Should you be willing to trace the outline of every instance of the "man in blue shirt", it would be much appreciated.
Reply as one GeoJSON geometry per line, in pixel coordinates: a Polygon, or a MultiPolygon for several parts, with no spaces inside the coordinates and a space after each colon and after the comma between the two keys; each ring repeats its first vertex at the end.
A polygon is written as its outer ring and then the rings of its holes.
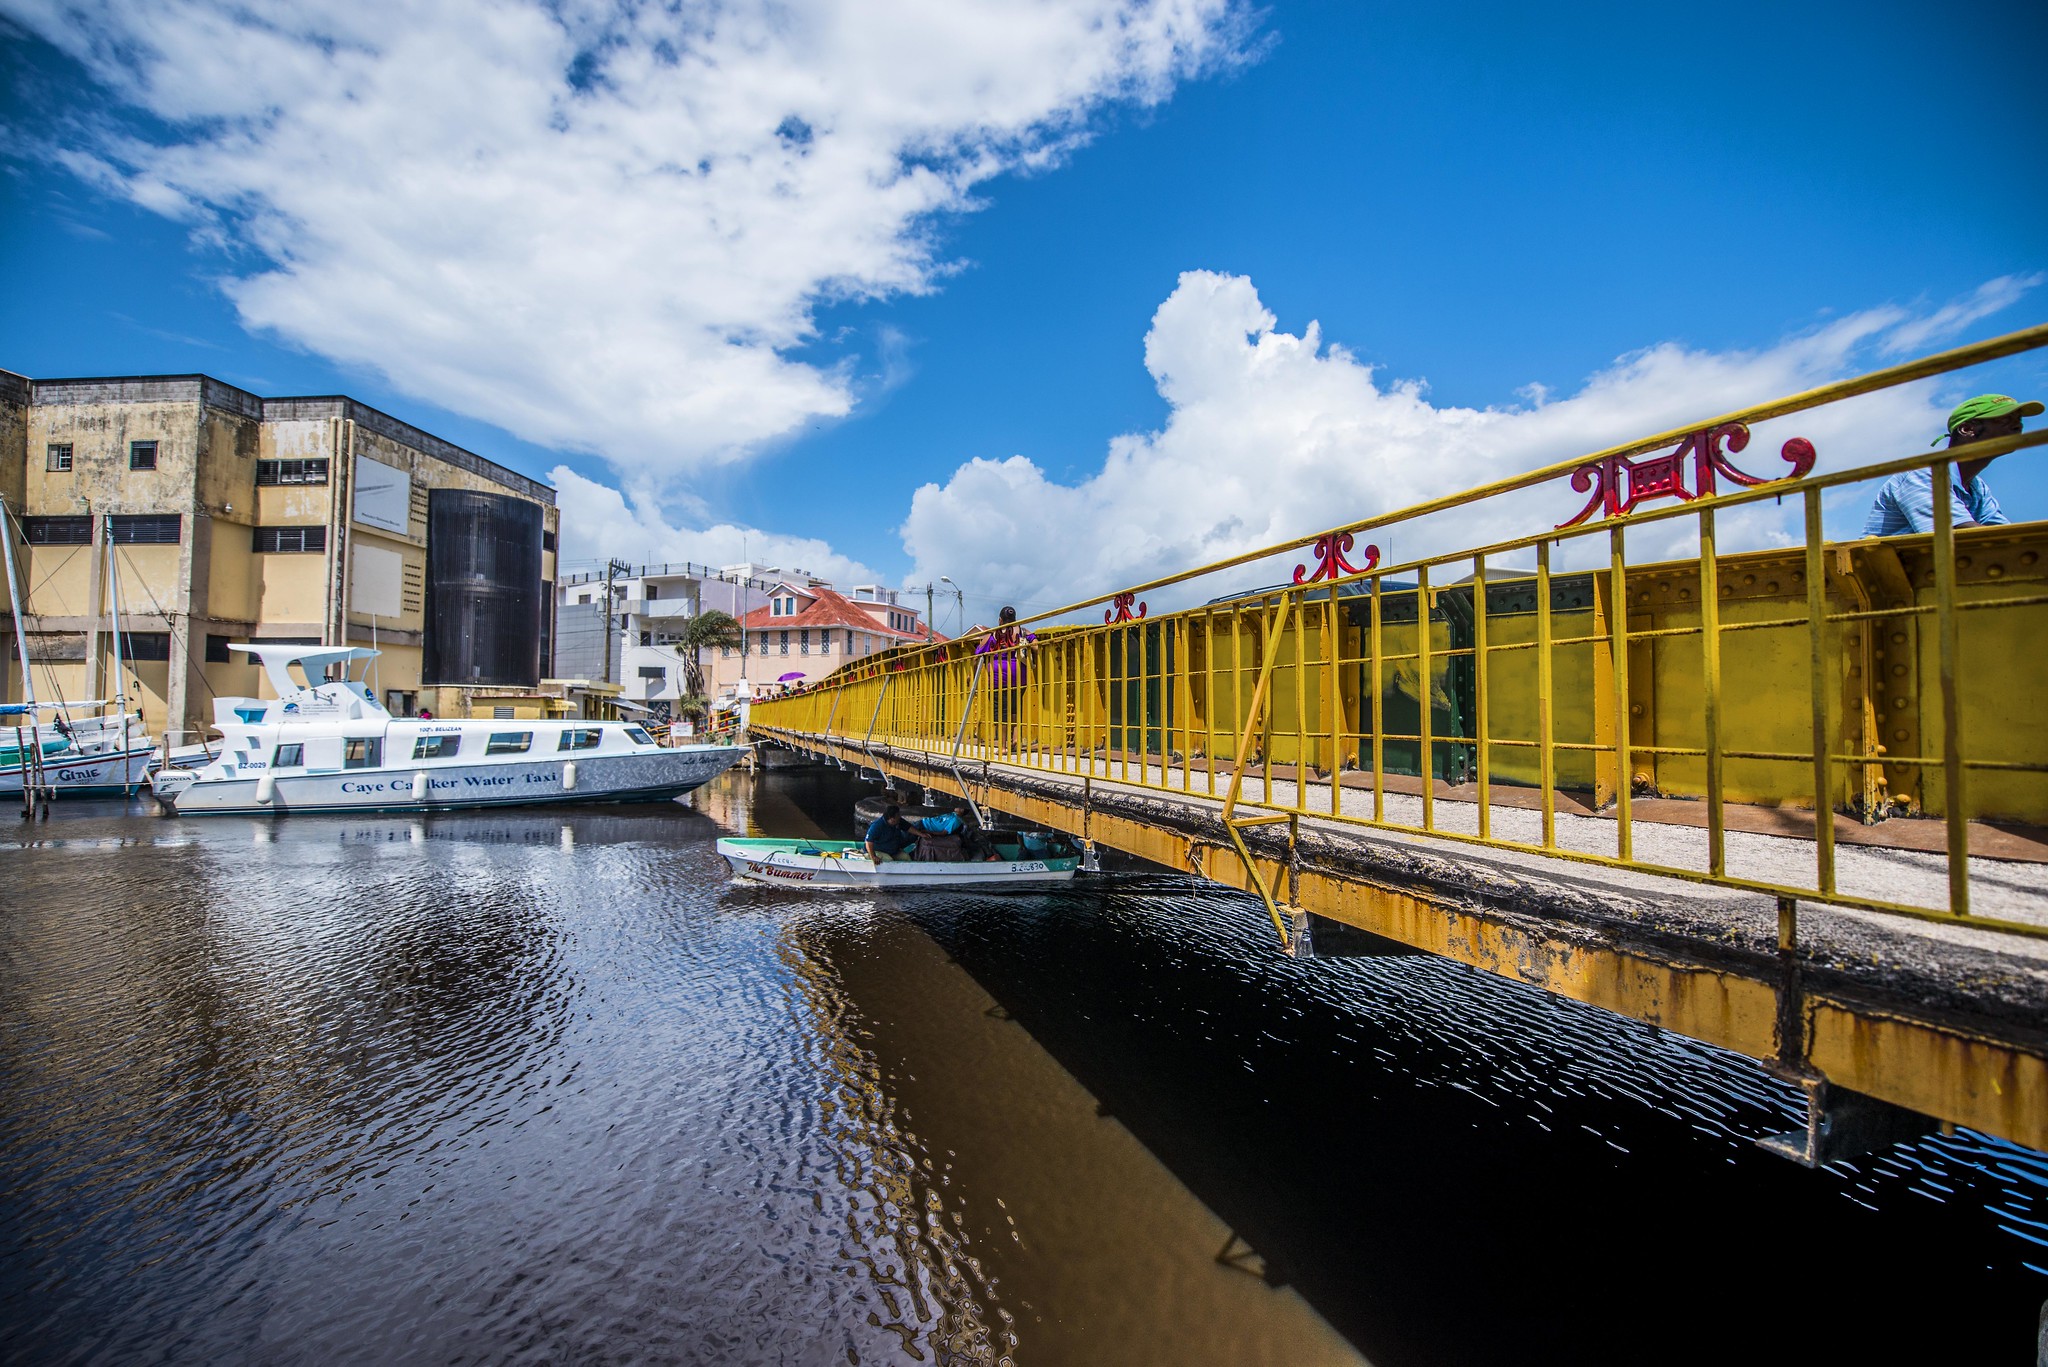
{"type": "MultiPolygon", "coordinates": [[[[1886,536],[1933,531],[1934,497],[1932,471],[1921,469],[1901,473],[1887,482],[1880,491],[1865,521],[1864,536],[1886,536]]],[[[1976,396],[1955,408],[1948,421],[1948,442],[1951,449],[1974,442],[2016,435],[2022,431],[2024,418],[2044,412],[2042,402],[2018,402],[2009,396],[1992,394],[1976,396]]],[[[1951,507],[1954,527],[2009,523],[1981,475],[1994,458],[1955,461],[1951,468],[1951,507]]]]}
{"type": "Polygon", "coordinates": [[[908,852],[917,839],[904,823],[899,805],[890,804],[881,818],[870,824],[865,836],[865,849],[870,859],[877,862],[900,861],[909,857],[908,852]]]}

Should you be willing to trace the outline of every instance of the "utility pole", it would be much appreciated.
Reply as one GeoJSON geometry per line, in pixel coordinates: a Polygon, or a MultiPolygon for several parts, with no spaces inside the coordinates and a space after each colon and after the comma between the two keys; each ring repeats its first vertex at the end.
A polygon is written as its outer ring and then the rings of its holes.
{"type": "Polygon", "coordinates": [[[927,595],[927,614],[926,619],[928,638],[931,633],[931,625],[933,621],[934,586],[933,582],[928,582],[926,591],[927,595]]]}
{"type": "Polygon", "coordinates": [[[603,668],[603,682],[612,684],[612,653],[611,646],[614,622],[613,586],[619,574],[630,572],[630,567],[613,557],[607,564],[604,595],[605,627],[602,664],[603,668]]]}

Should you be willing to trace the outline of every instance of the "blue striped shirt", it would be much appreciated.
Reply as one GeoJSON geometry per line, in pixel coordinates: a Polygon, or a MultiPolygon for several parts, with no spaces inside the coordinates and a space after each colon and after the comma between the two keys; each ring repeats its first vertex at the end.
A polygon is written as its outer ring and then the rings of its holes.
{"type": "MultiPolygon", "coordinates": [[[[1934,523],[1932,470],[1924,469],[1906,471],[1892,478],[1881,489],[1868,514],[1862,534],[1867,537],[1932,532],[1934,523]]],[[[1950,506],[1955,525],[1989,525],[2010,523],[1981,476],[1973,479],[1966,486],[1957,478],[1958,472],[1952,466],[1950,506]]]]}

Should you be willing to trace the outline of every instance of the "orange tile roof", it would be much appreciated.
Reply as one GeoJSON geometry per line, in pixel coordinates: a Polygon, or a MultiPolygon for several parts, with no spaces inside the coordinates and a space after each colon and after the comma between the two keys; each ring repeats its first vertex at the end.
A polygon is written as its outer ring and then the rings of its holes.
{"type": "MultiPolygon", "coordinates": [[[[896,631],[835,590],[821,585],[797,586],[787,585],[790,590],[813,599],[793,616],[773,616],[772,605],[753,609],[740,620],[746,630],[825,628],[850,628],[901,641],[946,641],[949,637],[932,631],[929,625],[919,620],[915,632],[896,631]]],[[[886,610],[892,605],[876,604],[886,610]]]]}

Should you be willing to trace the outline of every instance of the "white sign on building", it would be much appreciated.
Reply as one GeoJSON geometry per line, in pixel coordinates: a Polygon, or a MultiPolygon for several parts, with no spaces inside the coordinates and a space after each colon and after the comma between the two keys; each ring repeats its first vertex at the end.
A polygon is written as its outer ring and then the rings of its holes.
{"type": "Polygon", "coordinates": [[[349,607],[353,611],[377,617],[398,617],[402,611],[402,588],[403,558],[400,553],[380,547],[358,543],[351,547],[351,567],[349,607]]]}
{"type": "Polygon", "coordinates": [[[411,510],[410,476],[408,471],[359,455],[355,461],[353,513],[354,520],[368,526],[400,535],[409,534],[411,510]]]}

